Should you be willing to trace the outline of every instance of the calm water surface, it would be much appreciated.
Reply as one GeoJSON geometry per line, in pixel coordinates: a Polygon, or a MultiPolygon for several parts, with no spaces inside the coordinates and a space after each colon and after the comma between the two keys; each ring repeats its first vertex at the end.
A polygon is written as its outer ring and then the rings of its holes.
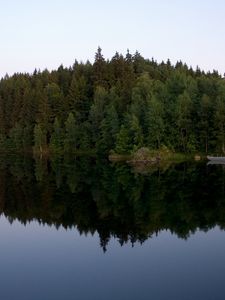
{"type": "Polygon", "coordinates": [[[134,169],[124,164],[114,165],[105,161],[85,158],[44,160],[14,157],[0,157],[0,249],[1,299],[7,300],[22,299],[46,300],[71,299],[225,299],[224,279],[225,275],[225,170],[222,166],[206,166],[206,163],[186,163],[147,170],[140,167],[134,169]]]}

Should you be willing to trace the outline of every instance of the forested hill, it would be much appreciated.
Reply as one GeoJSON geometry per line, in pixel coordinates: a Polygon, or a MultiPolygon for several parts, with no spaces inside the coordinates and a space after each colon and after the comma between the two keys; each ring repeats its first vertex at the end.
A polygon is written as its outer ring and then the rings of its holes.
{"type": "Polygon", "coordinates": [[[117,53],[109,60],[105,60],[100,48],[96,52],[94,63],[80,63],[76,61],[72,67],[68,68],[61,66],[55,71],[36,71],[32,74],[16,74],[11,77],[5,76],[0,82],[0,151],[25,151],[32,149],[43,152],[49,151],[59,153],[94,150],[100,153],[108,153],[112,151],[122,154],[131,152],[143,146],[153,149],[158,149],[165,147],[174,151],[185,152],[224,152],[225,128],[225,81],[217,72],[205,73],[198,68],[194,70],[182,62],[178,62],[175,66],[171,65],[170,61],[159,63],[153,60],[145,59],[137,52],[132,56],[128,51],[125,57],[117,53]]]}

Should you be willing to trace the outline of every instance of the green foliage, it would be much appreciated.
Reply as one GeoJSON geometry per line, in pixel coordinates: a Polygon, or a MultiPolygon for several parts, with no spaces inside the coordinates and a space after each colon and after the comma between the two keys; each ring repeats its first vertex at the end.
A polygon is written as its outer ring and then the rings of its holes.
{"type": "Polygon", "coordinates": [[[34,128],[34,147],[36,151],[40,151],[41,154],[44,150],[46,146],[46,135],[43,129],[42,129],[40,124],[36,124],[34,128]]]}
{"type": "Polygon", "coordinates": [[[208,153],[208,152],[210,137],[212,134],[213,125],[212,114],[212,104],[210,100],[210,97],[205,94],[204,93],[200,100],[200,106],[198,112],[199,121],[198,124],[197,128],[199,131],[199,138],[198,140],[199,146],[203,152],[208,153]]]}
{"type": "Polygon", "coordinates": [[[79,74],[77,71],[76,73],[72,79],[72,80],[69,91],[68,100],[68,104],[71,111],[76,115],[79,122],[82,122],[86,120],[90,107],[90,100],[88,97],[88,87],[87,80],[84,76],[83,74],[79,74]]]}
{"type": "Polygon", "coordinates": [[[77,128],[76,121],[74,117],[73,113],[69,113],[68,117],[65,123],[65,134],[64,147],[64,151],[67,152],[72,152],[76,151],[77,147],[78,137],[78,133],[77,128]]]}
{"type": "Polygon", "coordinates": [[[17,123],[10,131],[9,135],[10,139],[10,146],[17,151],[23,151],[23,129],[20,124],[17,123]]]}
{"type": "Polygon", "coordinates": [[[62,153],[63,151],[63,132],[58,119],[56,116],[53,127],[53,132],[51,136],[50,143],[50,149],[55,153],[62,153]]]}
{"type": "Polygon", "coordinates": [[[189,95],[185,90],[184,93],[180,95],[179,96],[177,102],[177,115],[176,122],[180,133],[180,137],[182,149],[186,153],[189,149],[191,141],[190,138],[191,134],[192,118],[191,120],[192,112],[192,106],[193,104],[189,95]]]}
{"type": "Polygon", "coordinates": [[[139,122],[138,118],[134,115],[129,116],[130,120],[129,121],[129,134],[131,141],[131,145],[133,148],[133,150],[135,150],[141,147],[142,147],[143,143],[143,136],[142,129],[139,122]]]}
{"type": "Polygon", "coordinates": [[[131,144],[131,140],[129,136],[129,132],[127,128],[126,129],[124,125],[121,125],[120,129],[118,135],[117,133],[116,142],[115,151],[119,154],[126,154],[130,152],[131,150],[132,145],[131,144]]]}
{"type": "Polygon", "coordinates": [[[23,134],[22,138],[23,148],[26,152],[26,150],[31,150],[33,145],[33,126],[30,124],[29,124],[23,128],[23,134]]]}
{"type": "Polygon", "coordinates": [[[218,98],[216,102],[215,115],[215,127],[217,139],[217,147],[218,151],[221,151],[222,149],[222,153],[225,153],[225,100],[221,98],[218,98]]]}
{"type": "Polygon", "coordinates": [[[94,96],[94,102],[91,107],[90,112],[89,120],[90,120],[92,132],[92,140],[93,144],[97,144],[98,141],[100,137],[100,130],[101,124],[104,118],[105,108],[105,107],[107,103],[107,98],[108,94],[104,87],[98,86],[96,89],[94,96]]]}
{"type": "Polygon", "coordinates": [[[97,145],[98,151],[103,153],[108,152],[108,149],[113,149],[115,144],[116,138],[116,136],[119,130],[119,122],[118,115],[113,105],[111,105],[107,108],[106,112],[106,116],[102,121],[100,126],[101,134],[101,139],[100,137],[99,142],[97,145]]]}
{"type": "Polygon", "coordinates": [[[47,69],[42,72],[35,70],[33,74],[15,74],[11,77],[7,76],[0,81],[0,134],[5,148],[9,151],[27,151],[33,147],[36,151],[42,152],[50,150],[55,153],[82,151],[93,151],[104,154],[114,151],[125,154],[144,146],[152,149],[160,149],[163,145],[176,152],[196,152],[217,153],[225,151],[225,81],[216,71],[205,73],[198,68],[194,70],[179,60],[174,67],[170,61],[158,63],[154,60],[144,59],[137,51],[133,56],[128,50],[125,56],[117,52],[110,60],[105,60],[100,46],[95,55],[95,60],[93,64],[88,61],[84,63],[76,61],[72,67],[68,68],[61,66],[57,70],[49,72],[47,69]]]}
{"type": "Polygon", "coordinates": [[[149,146],[154,149],[158,149],[161,147],[161,143],[164,136],[164,120],[163,116],[164,108],[162,103],[154,96],[150,99],[150,100],[148,104],[147,118],[148,124],[148,132],[147,141],[149,146]]]}

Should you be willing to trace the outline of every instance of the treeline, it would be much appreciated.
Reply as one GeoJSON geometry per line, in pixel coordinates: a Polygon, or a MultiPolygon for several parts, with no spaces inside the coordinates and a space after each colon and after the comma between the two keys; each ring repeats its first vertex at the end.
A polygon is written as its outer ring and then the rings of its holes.
{"type": "Polygon", "coordinates": [[[116,152],[122,154],[131,152],[143,146],[155,149],[166,147],[171,150],[179,152],[215,152],[220,153],[225,151],[225,81],[216,71],[206,73],[198,68],[194,70],[181,62],[171,65],[170,61],[158,63],[154,60],[144,59],[137,51],[133,56],[129,52],[124,56],[118,53],[109,60],[105,60],[99,47],[93,65],[88,61],[84,63],[75,61],[74,66],[67,68],[60,66],[57,70],[49,72],[48,70],[40,71],[35,70],[33,74],[16,74],[10,77],[6,76],[0,80],[0,151],[27,151],[33,149],[38,152],[69,153],[77,151],[95,151],[102,153],[116,152]]]}

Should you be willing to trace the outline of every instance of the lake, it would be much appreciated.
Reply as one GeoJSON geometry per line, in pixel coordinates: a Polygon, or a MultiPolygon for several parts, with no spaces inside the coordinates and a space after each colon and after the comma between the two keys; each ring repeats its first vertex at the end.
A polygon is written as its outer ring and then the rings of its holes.
{"type": "Polygon", "coordinates": [[[225,269],[225,170],[223,166],[209,165],[205,162],[190,162],[146,169],[140,167],[134,168],[123,163],[114,164],[102,159],[87,158],[75,158],[33,159],[28,157],[2,156],[0,160],[0,233],[1,299],[7,300],[22,299],[42,300],[75,299],[138,299],[191,299],[224,299],[225,291],[224,279],[225,269]]]}

